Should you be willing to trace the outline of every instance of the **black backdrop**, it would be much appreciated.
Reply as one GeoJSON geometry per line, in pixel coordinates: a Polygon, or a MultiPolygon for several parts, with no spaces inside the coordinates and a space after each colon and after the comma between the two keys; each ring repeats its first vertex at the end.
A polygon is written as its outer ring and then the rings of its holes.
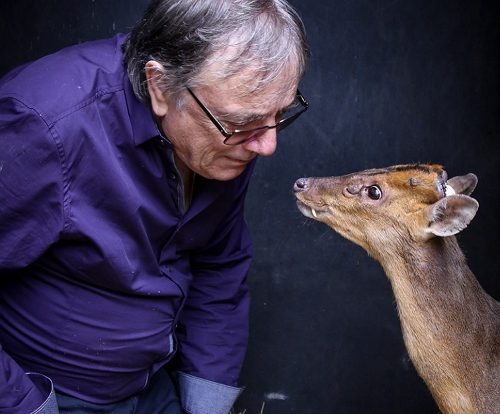
{"type": "MultiPolygon", "coordinates": [[[[246,215],[255,243],[255,260],[248,278],[253,297],[250,344],[241,382],[247,387],[237,404],[238,411],[253,414],[274,414],[437,413],[437,408],[409,360],[403,344],[392,291],[379,265],[362,251],[321,224],[307,221],[296,209],[291,190],[294,180],[302,176],[337,175],[372,167],[382,167],[398,163],[433,162],[444,164],[450,176],[474,171],[480,179],[475,195],[481,205],[478,215],[459,240],[482,286],[493,296],[500,299],[498,247],[499,167],[500,106],[499,85],[500,15],[498,1],[478,1],[310,0],[293,2],[307,26],[312,52],[311,64],[300,87],[312,106],[300,121],[282,133],[276,155],[259,161],[248,197],[246,215]]],[[[0,2],[0,75],[16,65],[77,42],[99,38],[128,30],[144,9],[147,0],[46,0],[42,1],[12,0],[0,2]]]]}

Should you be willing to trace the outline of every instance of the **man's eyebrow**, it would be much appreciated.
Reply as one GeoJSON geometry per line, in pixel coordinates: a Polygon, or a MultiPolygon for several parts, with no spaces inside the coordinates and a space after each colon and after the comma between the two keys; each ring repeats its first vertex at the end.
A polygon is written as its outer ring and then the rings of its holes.
{"type": "Polygon", "coordinates": [[[238,124],[246,124],[263,120],[273,115],[270,113],[261,114],[257,113],[253,113],[249,112],[250,113],[223,113],[219,115],[222,120],[233,123],[238,124]]]}
{"type": "MultiPolygon", "coordinates": [[[[274,112],[262,113],[246,112],[248,113],[224,113],[222,112],[217,114],[220,119],[226,122],[230,122],[236,124],[248,124],[254,122],[260,121],[270,117],[274,115],[274,112]]],[[[293,101],[276,112],[283,112],[293,107],[296,103],[296,98],[294,98],[293,101]]]]}

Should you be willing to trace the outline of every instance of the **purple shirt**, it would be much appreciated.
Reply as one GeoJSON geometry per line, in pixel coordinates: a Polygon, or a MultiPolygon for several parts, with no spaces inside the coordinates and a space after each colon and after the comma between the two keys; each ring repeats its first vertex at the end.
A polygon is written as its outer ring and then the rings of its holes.
{"type": "Polygon", "coordinates": [[[223,183],[196,176],[192,205],[185,211],[182,188],[170,144],[160,139],[149,107],[135,98],[122,62],[123,34],[111,39],[71,47],[10,72],[0,82],[0,407],[9,407],[39,399],[24,371],[43,373],[53,380],[56,390],[96,403],[111,403],[142,390],[154,372],[170,360],[177,350],[176,368],[186,374],[235,387],[247,344],[249,295],[245,280],[251,259],[251,244],[244,218],[244,200],[254,163],[238,178],[223,183]]]}

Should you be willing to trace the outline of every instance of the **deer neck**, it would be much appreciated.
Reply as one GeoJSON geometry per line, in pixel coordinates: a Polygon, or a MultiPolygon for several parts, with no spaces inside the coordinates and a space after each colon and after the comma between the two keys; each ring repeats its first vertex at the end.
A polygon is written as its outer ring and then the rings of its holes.
{"type": "Polygon", "coordinates": [[[378,258],[393,286],[400,293],[406,295],[408,288],[412,293],[416,301],[425,301],[431,294],[434,301],[434,295],[442,293],[448,296],[451,290],[463,290],[462,283],[473,284],[471,276],[463,254],[459,247],[455,237],[433,238],[425,243],[399,246],[391,251],[384,251],[378,258]]]}
{"type": "Polygon", "coordinates": [[[404,248],[395,254],[383,254],[384,258],[380,261],[392,285],[404,331],[405,339],[418,341],[424,335],[426,340],[435,339],[438,343],[449,346],[447,339],[465,335],[467,329],[474,330],[484,322],[483,316],[491,311],[490,298],[482,289],[467,264],[464,256],[454,236],[445,238],[435,238],[421,245],[404,248]]]}
{"type": "Polygon", "coordinates": [[[420,245],[416,245],[400,247],[398,252],[386,253],[379,260],[390,280],[401,311],[410,311],[406,307],[411,305],[411,316],[417,312],[425,314],[427,318],[451,318],[456,313],[462,315],[467,312],[467,308],[477,308],[477,302],[484,300],[484,294],[476,279],[467,265],[465,258],[457,242],[454,236],[445,238],[434,238],[420,245]]]}
{"type": "Polygon", "coordinates": [[[433,239],[423,245],[404,248],[390,255],[385,253],[380,261],[391,283],[397,303],[405,344],[416,369],[427,384],[442,412],[458,412],[469,413],[474,401],[469,392],[470,384],[481,383],[481,371],[486,371],[487,361],[481,361],[479,355],[489,355],[484,339],[489,333],[492,337],[498,328],[498,305],[482,289],[467,264],[455,237],[433,239]]]}

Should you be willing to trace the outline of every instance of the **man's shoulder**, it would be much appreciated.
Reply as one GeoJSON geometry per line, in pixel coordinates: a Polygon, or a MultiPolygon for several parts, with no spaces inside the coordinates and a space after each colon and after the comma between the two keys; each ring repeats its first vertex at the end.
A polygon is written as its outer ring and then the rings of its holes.
{"type": "Polygon", "coordinates": [[[87,42],[65,48],[14,69],[0,80],[0,99],[10,98],[18,100],[24,105],[37,111],[49,121],[56,119],[62,114],[86,103],[105,93],[123,88],[123,81],[125,71],[121,46],[125,39],[126,35],[118,35],[113,38],[87,42]]]}

